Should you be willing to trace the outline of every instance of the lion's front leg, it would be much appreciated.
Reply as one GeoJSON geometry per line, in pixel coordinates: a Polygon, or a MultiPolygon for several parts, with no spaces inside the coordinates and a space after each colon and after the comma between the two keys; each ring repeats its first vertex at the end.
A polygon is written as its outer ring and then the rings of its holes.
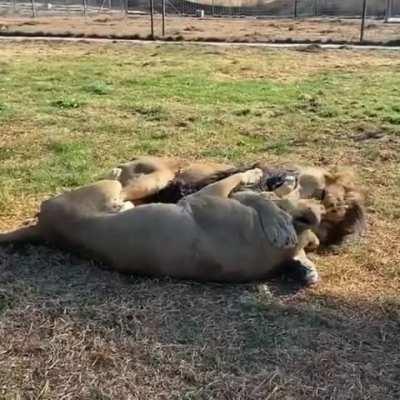
{"type": "Polygon", "coordinates": [[[319,280],[319,275],[317,269],[315,265],[307,256],[305,249],[316,248],[319,246],[319,241],[317,237],[311,230],[312,229],[307,229],[298,235],[298,241],[296,254],[294,258],[295,263],[292,264],[292,274],[296,276],[296,278],[302,282],[307,285],[312,285],[316,284],[319,280]]]}
{"type": "Polygon", "coordinates": [[[298,241],[295,255],[292,260],[285,265],[282,272],[286,276],[293,280],[301,283],[307,286],[315,285],[319,280],[319,274],[315,265],[306,255],[305,249],[311,245],[317,245],[319,242],[315,234],[311,230],[307,230],[298,235],[298,241]]]}
{"type": "Polygon", "coordinates": [[[317,250],[320,245],[320,241],[317,236],[311,229],[306,230],[300,234],[300,242],[298,246],[299,250],[303,249],[306,251],[313,251],[317,250]]]}
{"type": "Polygon", "coordinates": [[[235,188],[242,184],[245,185],[258,183],[262,177],[263,173],[261,169],[255,168],[241,173],[237,173],[214,183],[210,184],[206,186],[196,193],[194,195],[198,196],[203,195],[208,195],[227,198],[235,188]]]}
{"type": "Polygon", "coordinates": [[[313,285],[319,282],[319,274],[315,265],[307,256],[303,248],[294,258],[294,260],[299,262],[297,269],[297,273],[301,281],[302,281],[307,285],[313,285]]]}
{"type": "Polygon", "coordinates": [[[175,175],[174,172],[167,170],[163,170],[147,174],[137,174],[131,177],[131,178],[123,189],[124,198],[127,200],[136,202],[144,199],[157,193],[164,188],[173,180],[175,175]]]}

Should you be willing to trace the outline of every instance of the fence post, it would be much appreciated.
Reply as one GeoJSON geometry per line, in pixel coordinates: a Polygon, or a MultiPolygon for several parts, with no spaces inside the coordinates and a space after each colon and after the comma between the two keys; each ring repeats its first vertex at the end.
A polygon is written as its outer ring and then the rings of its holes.
{"type": "Polygon", "coordinates": [[[151,39],[154,40],[154,0],[150,0],[150,8],[151,30],[151,39]]]}
{"type": "Polygon", "coordinates": [[[86,16],[87,6],[87,0],[83,0],[83,15],[86,16]]]}
{"type": "Polygon", "coordinates": [[[37,16],[35,1],[36,0],[31,0],[32,12],[32,16],[35,17],[37,16]]]}
{"type": "Polygon", "coordinates": [[[318,16],[319,12],[319,2],[318,0],[314,0],[314,16],[318,16]]]}
{"type": "Polygon", "coordinates": [[[385,5],[385,22],[389,22],[390,18],[391,18],[392,10],[392,0],[386,0],[385,5]]]}
{"type": "Polygon", "coordinates": [[[360,42],[363,42],[364,38],[365,24],[367,13],[367,0],[363,0],[363,6],[361,23],[360,40],[360,42]]]}
{"type": "Polygon", "coordinates": [[[165,24],[166,8],[166,0],[162,0],[162,36],[165,36],[165,24]]]}
{"type": "Polygon", "coordinates": [[[297,12],[298,0],[294,0],[294,18],[296,19],[298,15],[297,16],[297,12]]]}

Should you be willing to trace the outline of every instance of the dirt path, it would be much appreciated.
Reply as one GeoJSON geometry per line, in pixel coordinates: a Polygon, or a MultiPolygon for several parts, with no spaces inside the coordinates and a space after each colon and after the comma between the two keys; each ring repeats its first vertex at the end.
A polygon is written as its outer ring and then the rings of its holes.
{"type": "MultiPolygon", "coordinates": [[[[361,50],[400,51],[400,46],[366,45],[349,45],[327,44],[315,44],[293,43],[240,43],[218,42],[205,42],[197,41],[191,42],[189,41],[185,44],[192,45],[197,45],[202,46],[207,45],[216,46],[247,47],[270,48],[291,48],[304,49],[310,51],[317,51],[320,49],[336,49],[361,50]]],[[[175,45],[182,42],[156,40],[136,40],[118,39],[96,38],[87,38],[44,36],[0,36],[0,41],[14,41],[23,42],[27,41],[36,42],[49,42],[94,43],[119,43],[135,45],[150,45],[152,44],[175,45]]]]}
{"type": "MultiPolygon", "coordinates": [[[[166,33],[165,38],[169,40],[235,42],[261,43],[274,42],[292,42],[317,41],[323,43],[358,43],[360,36],[360,19],[318,18],[298,19],[216,18],[202,18],[168,16],[166,22],[166,33]]],[[[41,36],[46,35],[59,36],[104,37],[114,39],[145,39],[149,37],[150,31],[150,24],[148,15],[138,15],[126,17],[119,15],[97,15],[87,17],[72,15],[62,17],[58,16],[45,16],[36,18],[10,17],[0,17],[0,33],[6,35],[34,35],[41,36]]],[[[364,39],[370,44],[381,44],[389,42],[400,41],[400,24],[386,24],[382,21],[368,20],[366,26],[364,39]]],[[[158,15],[155,19],[155,37],[161,37],[161,21],[158,15]]]]}

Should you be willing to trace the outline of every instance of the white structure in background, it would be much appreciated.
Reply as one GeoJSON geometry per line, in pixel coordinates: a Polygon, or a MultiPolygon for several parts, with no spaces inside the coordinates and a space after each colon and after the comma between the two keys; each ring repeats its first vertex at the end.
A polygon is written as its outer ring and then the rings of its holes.
{"type": "Polygon", "coordinates": [[[400,16],[396,15],[397,16],[393,16],[393,1],[395,0],[386,0],[385,5],[385,22],[390,23],[400,23],[400,16]]]}

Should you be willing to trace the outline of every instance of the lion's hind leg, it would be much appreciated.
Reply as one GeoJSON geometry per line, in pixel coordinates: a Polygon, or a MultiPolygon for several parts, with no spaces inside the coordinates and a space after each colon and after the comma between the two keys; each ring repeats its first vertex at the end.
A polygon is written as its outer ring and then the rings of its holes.
{"type": "Polygon", "coordinates": [[[98,182],[69,191],[65,192],[58,196],[50,199],[42,203],[40,214],[46,211],[47,208],[57,206],[57,209],[61,209],[68,210],[68,213],[79,215],[89,215],[101,212],[117,212],[124,203],[124,199],[121,185],[118,181],[110,180],[103,180],[98,182]]]}
{"type": "Polygon", "coordinates": [[[124,211],[133,208],[133,204],[129,202],[124,201],[121,184],[117,181],[105,180],[96,183],[63,193],[55,197],[42,202],[38,216],[38,220],[35,224],[22,227],[13,231],[0,233],[0,243],[36,242],[41,240],[44,237],[49,237],[48,233],[53,231],[53,227],[63,227],[72,219],[98,215],[100,213],[112,213],[124,211]]]}

